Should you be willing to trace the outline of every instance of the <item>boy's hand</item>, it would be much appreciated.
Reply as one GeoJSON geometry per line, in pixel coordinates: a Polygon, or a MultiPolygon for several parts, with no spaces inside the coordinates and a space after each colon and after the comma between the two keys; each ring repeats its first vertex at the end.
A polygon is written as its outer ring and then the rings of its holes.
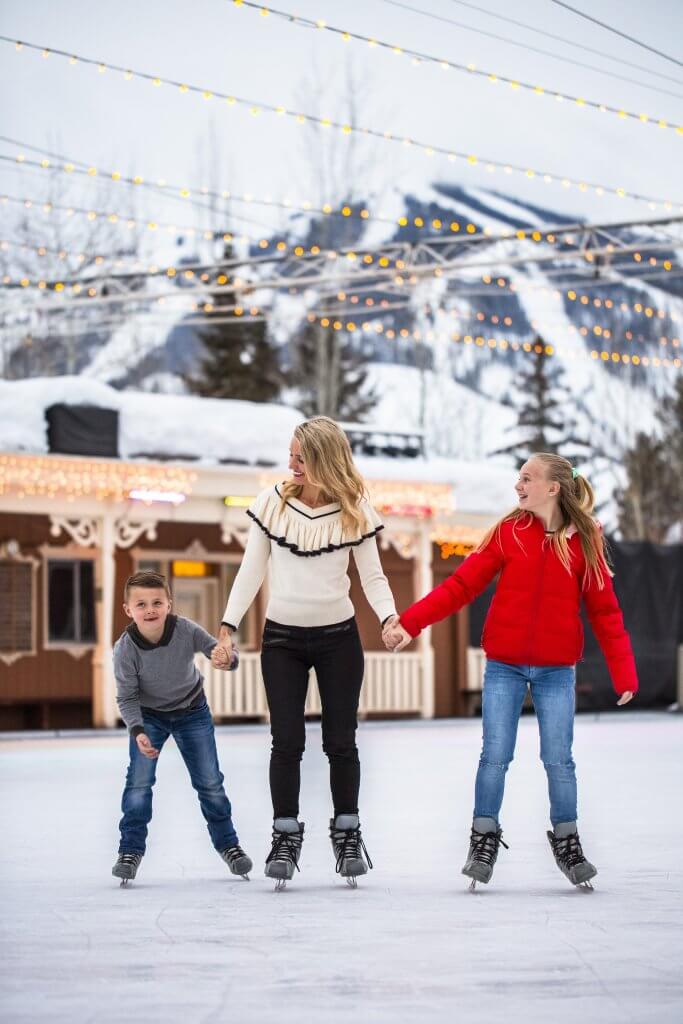
{"type": "Polygon", "coordinates": [[[239,653],[235,643],[231,643],[229,649],[217,643],[211,654],[211,662],[214,667],[220,670],[231,671],[235,670],[239,663],[239,653]]]}
{"type": "Polygon", "coordinates": [[[159,750],[153,747],[149,738],[145,733],[141,733],[136,736],[136,743],[140,752],[146,757],[150,759],[155,759],[159,757],[159,750]]]}
{"type": "Polygon", "coordinates": [[[233,643],[231,633],[227,626],[221,625],[218,635],[218,641],[212,652],[211,659],[213,666],[219,669],[227,669],[231,666],[233,649],[233,643]]]}
{"type": "Polygon", "coordinates": [[[620,697],[617,702],[617,706],[622,706],[626,704],[631,701],[634,695],[633,691],[625,691],[620,697]]]}

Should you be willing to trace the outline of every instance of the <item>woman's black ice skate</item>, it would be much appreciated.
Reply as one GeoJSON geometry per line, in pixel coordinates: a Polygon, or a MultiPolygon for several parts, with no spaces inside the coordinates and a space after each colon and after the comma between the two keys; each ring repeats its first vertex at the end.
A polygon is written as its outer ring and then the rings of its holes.
{"type": "Polygon", "coordinates": [[[220,856],[228,866],[232,874],[237,875],[249,880],[248,873],[252,870],[253,866],[252,860],[243,850],[239,845],[235,845],[219,852],[220,856]]]}
{"type": "Polygon", "coordinates": [[[570,882],[576,886],[590,890],[594,889],[590,881],[597,873],[597,869],[585,858],[581,845],[575,822],[557,824],[552,832],[548,830],[547,835],[557,865],[570,882]]]}
{"type": "Polygon", "coordinates": [[[117,861],[112,869],[112,875],[121,879],[120,886],[125,887],[129,881],[135,879],[143,854],[132,852],[124,852],[119,854],[117,861]]]}
{"type": "Polygon", "coordinates": [[[471,879],[470,890],[474,891],[477,881],[486,884],[490,881],[498,855],[500,844],[508,849],[507,845],[502,839],[502,830],[494,818],[476,817],[473,822],[470,839],[470,847],[467,861],[462,869],[462,873],[471,879]]]}
{"type": "Polygon", "coordinates": [[[336,871],[345,878],[348,885],[353,888],[357,888],[357,877],[366,874],[368,869],[373,867],[372,862],[362,838],[358,815],[354,814],[341,814],[330,820],[330,837],[334,854],[336,858],[336,871]]]}
{"type": "Polygon", "coordinates": [[[304,823],[300,822],[295,818],[275,818],[273,826],[272,847],[265,864],[265,876],[276,880],[275,891],[280,891],[284,889],[287,881],[291,880],[295,869],[299,871],[298,861],[300,857],[304,831],[304,823]]]}

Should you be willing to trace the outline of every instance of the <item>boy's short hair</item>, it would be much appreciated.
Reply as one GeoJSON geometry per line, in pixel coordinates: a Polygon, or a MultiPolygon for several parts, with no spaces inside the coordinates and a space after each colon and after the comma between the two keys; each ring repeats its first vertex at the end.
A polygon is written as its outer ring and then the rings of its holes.
{"type": "Polygon", "coordinates": [[[168,599],[171,600],[171,594],[168,582],[165,576],[160,573],[148,570],[144,570],[133,574],[127,578],[124,588],[124,602],[128,604],[130,588],[139,587],[149,589],[163,589],[168,599]]]}

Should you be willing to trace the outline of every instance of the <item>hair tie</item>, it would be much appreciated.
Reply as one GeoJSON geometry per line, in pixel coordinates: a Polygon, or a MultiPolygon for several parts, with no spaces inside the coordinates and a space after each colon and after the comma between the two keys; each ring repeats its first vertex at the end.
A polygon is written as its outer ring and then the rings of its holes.
{"type": "Polygon", "coordinates": [[[572,475],[573,479],[575,479],[580,475],[578,470],[574,468],[572,468],[572,475]]]}

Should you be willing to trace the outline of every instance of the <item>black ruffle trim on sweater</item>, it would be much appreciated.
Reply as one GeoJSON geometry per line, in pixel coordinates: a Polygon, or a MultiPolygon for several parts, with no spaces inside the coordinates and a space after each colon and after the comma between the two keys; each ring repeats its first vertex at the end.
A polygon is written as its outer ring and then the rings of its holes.
{"type": "Polygon", "coordinates": [[[357,540],[344,542],[340,544],[332,544],[310,551],[302,551],[297,544],[287,541],[286,537],[273,535],[264,525],[252,511],[248,509],[247,514],[262,530],[268,538],[278,544],[278,546],[288,548],[291,552],[299,557],[311,557],[329,553],[349,547],[358,546],[366,539],[376,536],[384,527],[382,523],[369,533],[363,535],[357,540]]]}

